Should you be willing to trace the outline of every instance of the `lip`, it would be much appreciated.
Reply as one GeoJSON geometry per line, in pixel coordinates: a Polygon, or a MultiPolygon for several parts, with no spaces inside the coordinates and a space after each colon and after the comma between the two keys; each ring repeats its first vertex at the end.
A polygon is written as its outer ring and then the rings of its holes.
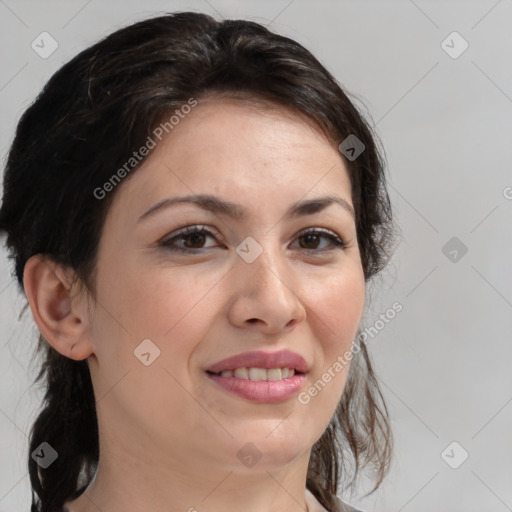
{"type": "Polygon", "coordinates": [[[261,368],[265,369],[276,368],[287,368],[294,369],[302,374],[307,373],[308,369],[308,365],[303,357],[296,353],[288,350],[282,350],[274,352],[253,351],[235,355],[220,361],[207,368],[206,371],[216,374],[226,370],[233,370],[237,368],[261,368]]]}
{"type": "Polygon", "coordinates": [[[234,377],[224,377],[211,373],[207,373],[207,376],[223,389],[228,392],[250,401],[260,403],[272,403],[281,402],[297,394],[303,385],[306,378],[306,374],[296,374],[291,377],[278,381],[252,381],[248,379],[242,379],[234,377]]]}

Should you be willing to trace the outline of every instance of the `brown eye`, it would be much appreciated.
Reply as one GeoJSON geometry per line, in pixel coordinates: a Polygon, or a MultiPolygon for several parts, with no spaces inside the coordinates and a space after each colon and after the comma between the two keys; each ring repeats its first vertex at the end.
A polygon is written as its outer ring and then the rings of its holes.
{"type": "Polygon", "coordinates": [[[330,231],[322,229],[313,229],[301,233],[296,239],[305,241],[301,245],[301,249],[312,250],[318,252],[322,252],[331,250],[335,248],[339,248],[343,249],[346,245],[344,241],[334,233],[330,231]],[[326,239],[330,241],[330,245],[335,247],[328,247],[319,248],[322,239],[326,239]]]}
{"type": "Polygon", "coordinates": [[[202,247],[208,237],[215,238],[213,234],[202,226],[188,226],[170,238],[163,240],[160,244],[168,249],[185,252],[190,252],[199,251],[202,249],[209,249],[212,247],[202,247]],[[176,243],[181,241],[185,242],[183,246],[176,245],[176,243]]]}
{"type": "Polygon", "coordinates": [[[185,244],[187,248],[202,248],[200,247],[195,247],[195,245],[200,245],[204,244],[205,240],[206,237],[204,232],[196,233],[194,233],[186,235],[181,235],[180,239],[190,242],[193,247],[192,247],[186,243],[185,244]]]}

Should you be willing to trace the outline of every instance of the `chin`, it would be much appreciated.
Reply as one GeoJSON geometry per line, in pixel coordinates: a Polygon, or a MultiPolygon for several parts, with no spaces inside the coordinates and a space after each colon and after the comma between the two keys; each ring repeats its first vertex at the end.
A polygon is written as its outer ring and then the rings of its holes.
{"type": "MultiPolygon", "coordinates": [[[[308,436],[306,436],[291,432],[289,428],[284,430],[278,435],[276,430],[269,435],[272,429],[265,428],[260,430],[253,436],[246,432],[241,436],[236,436],[236,441],[233,442],[236,448],[234,452],[236,459],[237,470],[240,470],[240,462],[252,470],[256,469],[261,471],[266,470],[270,471],[282,468],[292,463],[302,456],[307,452],[308,459],[310,449],[312,445],[308,436]]],[[[275,421],[273,428],[275,429],[275,421]]]]}

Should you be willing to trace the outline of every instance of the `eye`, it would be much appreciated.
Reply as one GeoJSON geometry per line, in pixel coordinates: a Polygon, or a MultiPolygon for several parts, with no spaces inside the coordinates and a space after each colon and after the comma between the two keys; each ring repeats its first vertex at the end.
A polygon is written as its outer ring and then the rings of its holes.
{"type": "MultiPolygon", "coordinates": [[[[214,234],[203,226],[188,226],[181,230],[174,236],[159,243],[163,246],[175,251],[188,252],[197,252],[205,247],[201,247],[204,242],[205,238],[209,237],[214,238],[214,234]],[[177,241],[185,241],[185,247],[175,246],[177,241]]],[[[207,250],[210,247],[206,247],[207,250]]]]}
{"type": "Polygon", "coordinates": [[[347,244],[337,235],[333,232],[322,228],[317,228],[315,229],[309,229],[300,233],[297,238],[299,240],[304,240],[305,245],[311,247],[306,247],[302,246],[301,248],[308,250],[313,250],[316,252],[324,252],[336,249],[344,249],[347,244]],[[330,241],[330,248],[329,246],[319,249],[318,247],[322,238],[330,241]]]}
{"type": "MultiPolygon", "coordinates": [[[[215,235],[203,226],[188,226],[180,230],[171,237],[163,240],[159,244],[170,250],[179,252],[192,253],[204,252],[204,250],[213,248],[216,246],[204,247],[205,239],[209,237],[215,239],[215,235]],[[184,242],[184,246],[176,245],[180,242],[184,242]]],[[[304,240],[304,244],[300,244],[302,249],[319,253],[323,253],[335,249],[339,249],[343,250],[347,244],[337,235],[333,232],[329,230],[321,228],[304,230],[295,238],[299,241],[304,240]],[[319,248],[321,238],[331,242],[325,247],[319,248]]]]}

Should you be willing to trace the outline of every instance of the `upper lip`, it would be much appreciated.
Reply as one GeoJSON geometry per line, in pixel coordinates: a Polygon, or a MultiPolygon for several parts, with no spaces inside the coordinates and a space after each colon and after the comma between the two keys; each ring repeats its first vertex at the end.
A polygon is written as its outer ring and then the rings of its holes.
{"type": "Polygon", "coordinates": [[[304,358],[297,353],[287,350],[281,350],[275,352],[253,351],[235,355],[222,360],[207,368],[207,371],[214,373],[219,373],[226,370],[233,370],[237,368],[261,368],[265,369],[276,368],[287,368],[294,369],[302,374],[308,372],[308,366],[304,358]]]}

